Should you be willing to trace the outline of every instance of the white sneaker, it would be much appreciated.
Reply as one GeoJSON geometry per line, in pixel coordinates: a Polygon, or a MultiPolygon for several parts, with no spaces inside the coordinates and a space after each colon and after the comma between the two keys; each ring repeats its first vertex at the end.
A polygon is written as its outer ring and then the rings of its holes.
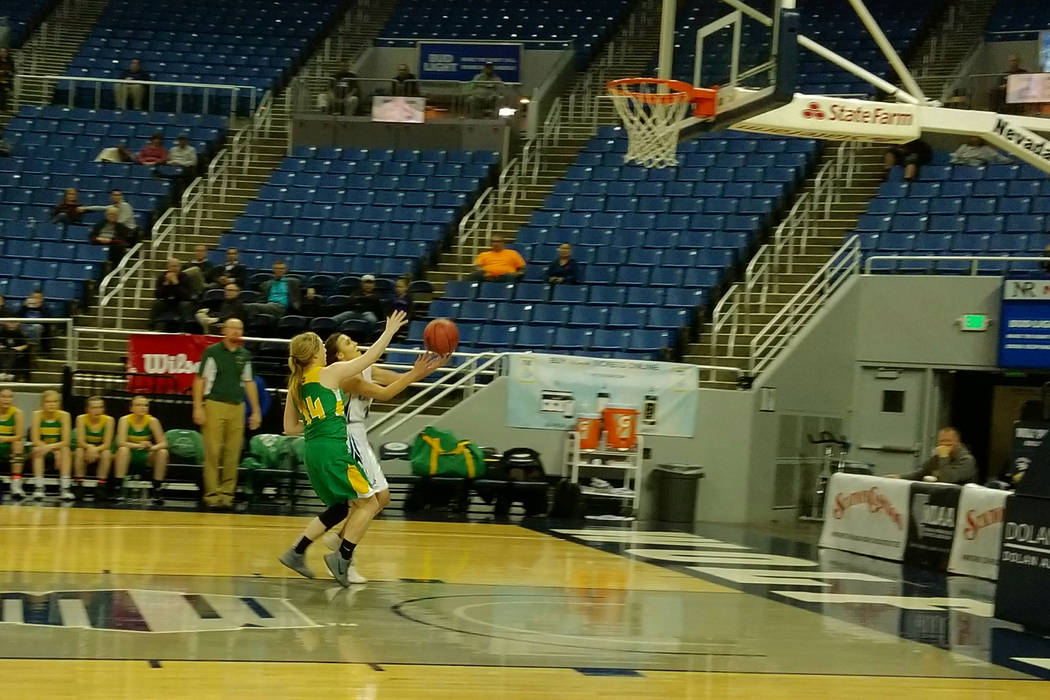
{"type": "Polygon", "coordinates": [[[35,487],[32,497],[35,500],[43,500],[45,496],[44,489],[43,487],[35,487]]]}
{"type": "Polygon", "coordinates": [[[352,584],[360,584],[367,583],[368,579],[355,570],[353,559],[347,568],[346,575],[347,580],[352,584]]]}
{"type": "Polygon", "coordinates": [[[11,494],[13,499],[17,501],[23,500],[26,496],[22,486],[21,479],[11,481],[11,494]]]}
{"type": "Polygon", "coordinates": [[[67,488],[62,489],[59,497],[61,501],[70,502],[74,501],[75,497],[72,491],[67,488]]]}
{"type": "Polygon", "coordinates": [[[322,541],[325,547],[331,551],[336,551],[341,547],[342,539],[338,533],[333,531],[327,533],[322,537],[322,541]]]}

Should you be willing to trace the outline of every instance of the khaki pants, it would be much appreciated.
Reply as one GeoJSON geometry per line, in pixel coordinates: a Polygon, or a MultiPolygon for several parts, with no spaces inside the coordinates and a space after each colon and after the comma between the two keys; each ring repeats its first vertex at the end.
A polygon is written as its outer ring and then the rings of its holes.
{"type": "Polygon", "coordinates": [[[203,475],[204,483],[204,500],[206,505],[232,505],[236,484],[245,427],[245,403],[232,404],[206,399],[204,408],[206,420],[202,430],[205,452],[203,475]]]}

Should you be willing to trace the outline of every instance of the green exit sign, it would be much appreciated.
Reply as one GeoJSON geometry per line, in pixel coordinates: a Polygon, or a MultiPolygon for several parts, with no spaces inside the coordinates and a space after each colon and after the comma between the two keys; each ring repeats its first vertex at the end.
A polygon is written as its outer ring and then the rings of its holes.
{"type": "Polygon", "coordinates": [[[965,314],[961,320],[961,329],[964,331],[984,331],[988,329],[989,320],[986,314],[965,314]]]}

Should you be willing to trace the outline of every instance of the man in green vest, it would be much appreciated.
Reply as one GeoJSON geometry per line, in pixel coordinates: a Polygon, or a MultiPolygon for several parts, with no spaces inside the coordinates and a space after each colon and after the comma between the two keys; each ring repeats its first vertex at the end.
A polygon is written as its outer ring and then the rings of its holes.
{"type": "Polygon", "coordinates": [[[204,476],[204,502],[207,508],[223,509],[232,508],[244,435],[246,395],[251,409],[249,428],[255,431],[261,422],[258,394],[251,365],[251,354],[243,348],[243,321],[230,317],[223,325],[223,340],[208,347],[203,353],[193,385],[193,420],[201,429],[205,447],[204,476]]]}

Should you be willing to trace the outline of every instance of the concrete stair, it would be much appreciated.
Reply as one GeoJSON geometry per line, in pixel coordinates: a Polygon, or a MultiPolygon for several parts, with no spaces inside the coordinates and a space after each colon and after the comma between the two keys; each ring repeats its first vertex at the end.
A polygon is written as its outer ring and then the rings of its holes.
{"type": "Polygon", "coordinates": [[[996,0],[957,0],[946,15],[944,24],[929,35],[917,52],[917,68],[913,66],[913,73],[919,86],[929,99],[940,100],[944,90],[952,84],[966,59],[982,41],[987,22],[996,4],[996,0]]]}
{"type": "MultiPolygon", "coordinates": [[[[742,304],[739,327],[732,350],[727,349],[725,335],[718,337],[718,347],[712,348],[711,319],[706,319],[697,342],[690,343],[684,352],[683,361],[688,363],[749,370],[750,344],[753,338],[778,314],[791,304],[794,297],[842,246],[871,199],[877,193],[881,180],[883,148],[873,147],[857,152],[857,169],[852,186],[845,188],[835,197],[830,217],[814,220],[803,252],[794,256],[790,267],[783,263],[773,268],[764,305],[760,304],[757,292],[748,304],[741,285],[733,294],[739,294],[738,303],[742,304]]],[[[730,373],[718,373],[701,383],[708,388],[733,389],[738,385],[730,373]]],[[[812,182],[803,192],[811,190],[812,182]]]]}

